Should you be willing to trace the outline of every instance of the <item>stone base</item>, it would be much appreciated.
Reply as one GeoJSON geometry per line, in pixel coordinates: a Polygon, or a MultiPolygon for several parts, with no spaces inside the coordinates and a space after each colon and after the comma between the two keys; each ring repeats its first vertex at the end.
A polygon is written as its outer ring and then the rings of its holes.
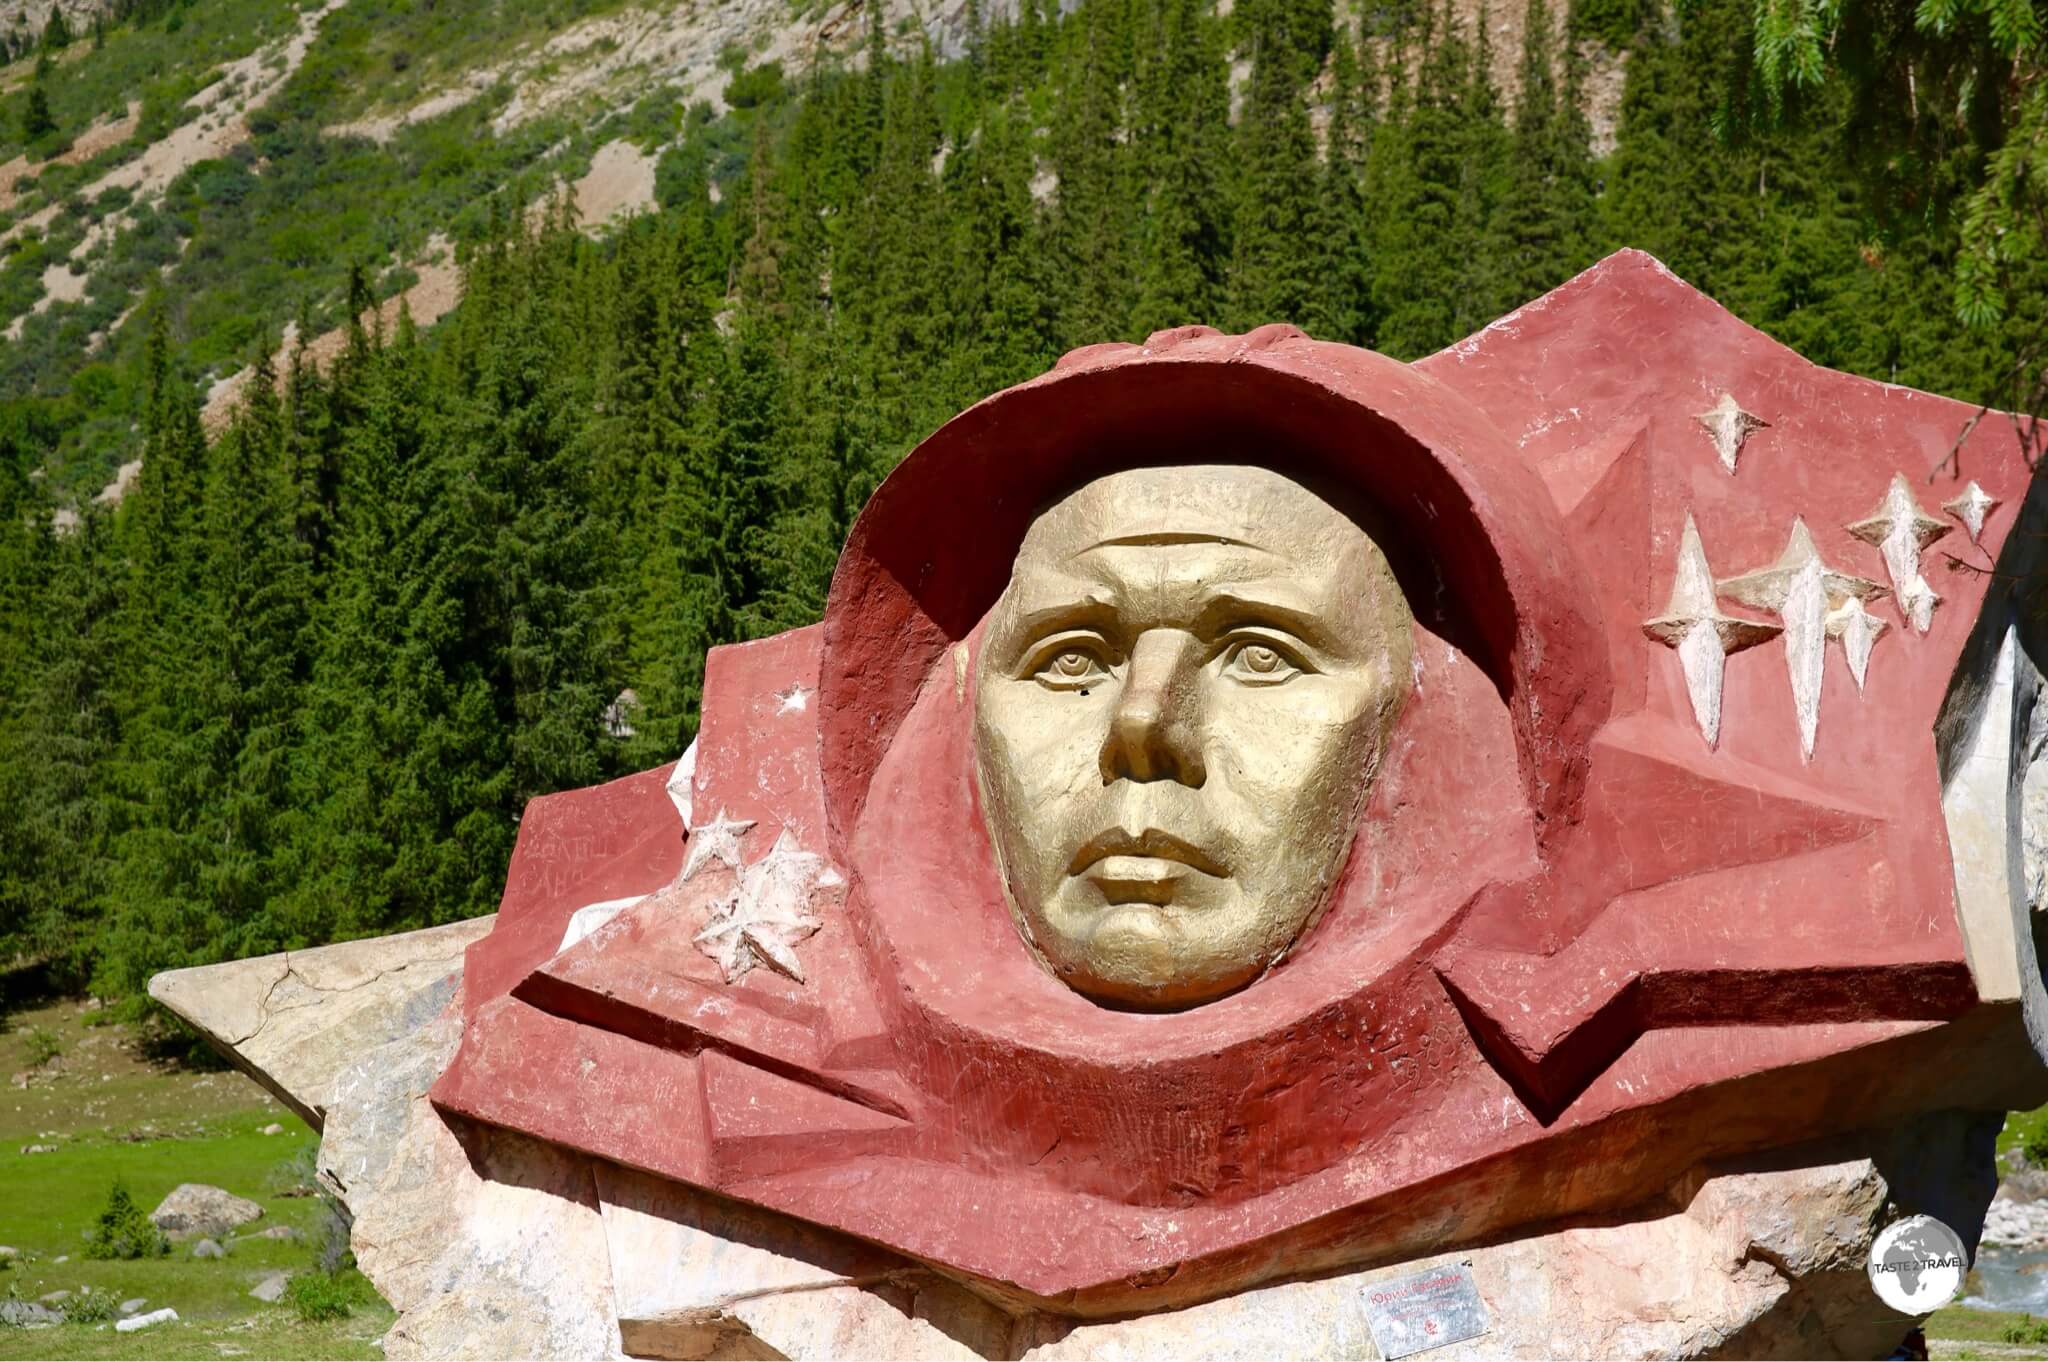
{"type": "MultiPolygon", "coordinates": [[[[350,951],[375,960],[380,1006],[367,1010],[344,989],[304,1001],[291,1023],[309,1042],[261,1074],[299,1109],[325,1114],[319,1174],[352,1213],[357,1261],[400,1314],[384,1345],[388,1357],[834,1358],[979,1359],[1376,1357],[1362,1301],[1369,1283],[1444,1262],[1467,1262],[1491,1317],[1491,1332],[1430,1357],[1846,1357],[1887,1355],[1914,1322],[1885,1308],[1870,1288],[1864,1268],[1875,1232],[1901,1214],[1931,1213],[1974,1242],[1995,1189],[1996,1114],[1937,1113],[1901,1126],[1690,1171],[1657,1199],[1622,1215],[1554,1224],[1451,1253],[1259,1288],[1180,1310],[1104,1322],[1008,1311],[932,1269],[857,1240],[499,1130],[449,1121],[424,1096],[460,1041],[460,1010],[428,1005],[452,997],[448,934],[444,930],[326,949],[323,967],[350,978],[350,951]]],[[[190,972],[160,998],[214,1016],[251,1003],[240,994],[285,976],[261,960],[190,972]]],[[[267,1049],[241,1047],[217,1024],[208,1031],[246,1067],[264,1068],[267,1049]]]]}

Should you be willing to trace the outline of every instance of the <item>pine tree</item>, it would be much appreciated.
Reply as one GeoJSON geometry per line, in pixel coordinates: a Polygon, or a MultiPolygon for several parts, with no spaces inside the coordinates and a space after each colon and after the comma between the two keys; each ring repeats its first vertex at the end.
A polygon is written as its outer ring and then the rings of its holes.
{"type": "Polygon", "coordinates": [[[47,95],[41,83],[36,81],[29,87],[20,121],[21,139],[26,142],[33,142],[57,130],[57,125],[49,107],[47,95]]]}

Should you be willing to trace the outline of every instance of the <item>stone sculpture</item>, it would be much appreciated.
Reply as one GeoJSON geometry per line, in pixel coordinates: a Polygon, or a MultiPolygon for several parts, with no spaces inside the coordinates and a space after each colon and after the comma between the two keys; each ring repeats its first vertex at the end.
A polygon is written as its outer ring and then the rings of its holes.
{"type": "Polygon", "coordinates": [[[1906,1325],[1870,1295],[1860,1256],[1889,1217],[1926,1211],[1973,1237],[1987,1200],[1994,1113],[2048,1096],[2037,1039],[2048,1035],[2023,809],[2042,651],[2014,595],[2043,539],[2018,441],[1957,403],[1818,369],[1747,328],[1640,253],[1624,252],[1459,345],[1411,366],[1272,326],[1238,337],[1194,327],[1085,351],[962,414],[909,455],[853,527],[820,625],[711,654],[699,738],[678,765],[530,806],[498,918],[472,945],[447,1008],[336,1073],[273,1073],[249,996],[274,965],[164,975],[157,992],[326,1124],[321,1169],[355,1209],[358,1258],[404,1313],[386,1351],[832,1356],[1317,1355],[1368,1348],[1363,1284],[1426,1264],[1469,1261],[1489,1331],[1444,1355],[1852,1353],[1891,1347],[1906,1325]]]}

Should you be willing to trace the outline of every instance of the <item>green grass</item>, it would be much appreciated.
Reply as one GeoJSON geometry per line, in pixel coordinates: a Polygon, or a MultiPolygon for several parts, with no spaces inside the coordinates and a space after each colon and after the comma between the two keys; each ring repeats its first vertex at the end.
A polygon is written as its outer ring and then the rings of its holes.
{"type": "Polygon", "coordinates": [[[29,1087],[0,1087],[0,1241],[23,1255],[0,1271],[0,1290],[31,1301],[58,1289],[148,1300],[145,1309],[176,1308],[180,1322],[121,1335],[108,1322],[23,1330],[0,1327],[0,1357],[103,1358],[185,1357],[371,1358],[394,1316],[353,1269],[337,1285],[353,1302],[346,1317],[306,1323],[290,1300],[268,1305],[247,1295],[253,1284],[272,1272],[311,1273],[324,1239],[327,1211],[319,1198],[278,1195],[308,1180],[317,1136],[242,1075],[153,1065],[138,1054],[128,1027],[88,1025],[93,1016],[73,1005],[14,1016],[0,1040],[0,1075],[30,1072],[29,1087]],[[223,1259],[194,1259],[187,1241],[162,1258],[98,1261],[85,1257],[86,1241],[118,1176],[141,1207],[151,1209],[180,1181],[209,1183],[262,1204],[265,1216],[236,1232],[223,1259]],[[26,1070],[36,1034],[53,1036],[63,1051],[54,1061],[26,1070]],[[278,1224],[301,1232],[295,1242],[248,1237],[278,1224]],[[24,1154],[27,1144],[57,1145],[53,1153],[24,1154]]]}

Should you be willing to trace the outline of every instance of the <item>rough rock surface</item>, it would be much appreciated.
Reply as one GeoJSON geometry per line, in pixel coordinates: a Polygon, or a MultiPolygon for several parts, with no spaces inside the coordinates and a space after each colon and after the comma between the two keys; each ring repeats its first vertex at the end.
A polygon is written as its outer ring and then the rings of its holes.
{"type": "Polygon", "coordinates": [[[62,1322],[64,1317],[59,1313],[37,1303],[21,1301],[16,1299],[0,1299],[0,1325],[31,1327],[54,1325],[62,1322]]]}
{"type": "Polygon", "coordinates": [[[524,1138],[476,1128],[453,1132],[426,1100],[426,1091],[454,1051],[461,1023],[450,1013],[360,1059],[333,1082],[329,1122],[320,1149],[320,1176],[341,1196],[354,1217],[352,1241],[359,1265],[401,1313],[384,1344],[386,1357],[597,1357],[619,1352],[610,1270],[590,1162],[524,1138]]]}
{"type": "Polygon", "coordinates": [[[486,917],[418,932],[165,973],[151,979],[150,994],[199,1029],[215,1045],[318,1130],[333,1076],[364,1053],[412,1031],[439,1012],[453,994],[465,947],[488,932],[494,919],[486,917]]]}
{"type": "Polygon", "coordinates": [[[174,1240],[200,1236],[217,1238],[240,1226],[261,1218],[264,1212],[259,1204],[209,1185],[186,1183],[174,1188],[150,1215],[152,1222],[174,1240]]]}

